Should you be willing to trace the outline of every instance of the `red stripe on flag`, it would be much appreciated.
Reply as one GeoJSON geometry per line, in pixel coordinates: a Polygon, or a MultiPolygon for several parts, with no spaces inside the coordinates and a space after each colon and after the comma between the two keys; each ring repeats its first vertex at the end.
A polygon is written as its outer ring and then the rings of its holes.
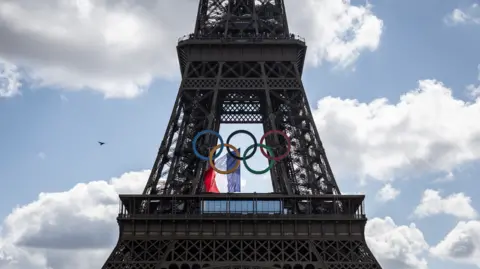
{"type": "Polygon", "coordinates": [[[204,179],[205,189],[206,192],[215,193],[220,193],[217,187],[216,180],[215,181],[216,176],[216,172],[214,171],[212,167],[209,167],[205,173],[204,179]]]}

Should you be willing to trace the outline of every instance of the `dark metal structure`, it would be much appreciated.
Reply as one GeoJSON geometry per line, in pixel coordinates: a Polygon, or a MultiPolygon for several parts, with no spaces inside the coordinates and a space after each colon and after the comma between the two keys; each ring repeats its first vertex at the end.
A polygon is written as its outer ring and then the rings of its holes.
{"type": "MultiPolygon", "coordinates": [[[[364,230],[367,219],[364,212],[364,195],[341,195],[327,159],[313,119],[301,80],[306,50],[305,41],[290,33],[283,0],[200,0],[194,33],[179,40],[177,48],[182,81],[168,126],[144,192],[140,195],[120,195],[121,204],[118,219],[120,235],[117,245],[102,268],[107,269],[307,269],[382,269],[365,243],[364,230]],[[202,179],[208,164],[195,156],[192,149],[192,140],[197,133],[205,129],[218,130],[221,123],[258,123],[263,125],[265,131],[279,129],[286,131],[291,138],[292,148],[288,157],[277,163],[271,171],[273,194],[204,194],[202,179]]],[[[217,142],[217,137],[206,135],[199,139],[199,150],[204,156],[217,142]]],[[[272,135],[265,140],[280,155],[282,150],[277,146],[286,143],[281,136],[272,135]]]]}

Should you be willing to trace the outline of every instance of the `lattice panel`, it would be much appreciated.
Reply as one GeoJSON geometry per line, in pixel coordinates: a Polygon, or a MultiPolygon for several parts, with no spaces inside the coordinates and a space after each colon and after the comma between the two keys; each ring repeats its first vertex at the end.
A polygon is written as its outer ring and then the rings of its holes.
{"type": "Polygon", "coordinates": [[[221,103],[220,112],[220,123],[262,123],[264,116],[262,112],[262,108],[261,96],[265,96],[265,92],[261,90],[257,91],[233,91],[222,93],[220,96],[219,102],[221,103]]]}
{"type": "MultiPolygon", "coordinates": [[[[263,79],[221,79],[219,83],[219,88],[228,89],[260,89],[265,87],[263,79]]],[[[200,78],[198,79],[184,79],[182,87],[186,89],[213,89],[216,84],[216,79],[200,78]]],[[[267,82],[268,87],[272,88],[289,89],[300,89],[302,84],[296,79],[284,79],[281,78],[277,79],[268,79],[267,82]]]]}
{"type": "Polygon", "coordinates": [[[244,113],[253,114],[260,114],[261,103],[250,103],[244,102],[242,103],[224,103],[222,106],[222,114],[229,114],[236,113],[240,114],[244,113]]]}
{"type": "MultiPolygon", "coordinates": [[[[228,62],[223,64],[221,75],[220,73],[219,89],[239,90],[246,89],[263,89],[267,86],[273,89],[301,89],[301,84],[296,75],[294,63],[286,62],[265,62],[263,73],[260,63],[244,62],[228,62]],[[262,76],[267,77],[267,85],[265,85],[265,81],[262,76]]],[[[188,66],[188,73],[181,84],[184,89],[214,89],[216,85],[218,73],[220,70],[218,63],[206,62],[204,64],[193,62],[188,66]]]]}
{"type": "Polygon", "coordinates": [[[268,87],[272,88],[289,89],[300,89],[301,87],[301,85],[297,79],[268,79],[267,84],[268,82],[268,87]]]}
{"type": "Polygon", "coordinates": [[[255,91],[230,91],[228,92],[222,92],[222,98],[226,101],[259,101],[261,100],[260,95],[263,94],[259,91],[253,92],[255,91]]]}
{"type": "Polygon", "coordinates": [[[235,89],[255,89],[264,88],[264,81],[261,79],[222,79],[219,86],[220,88],[235,89]]]}
{"type": "Polygon", "coordinates": [[[208,89],[212,89],[215,87],[216,83],[216,79],[184,79],[182,86],[185,89],[201,89],[203,88],[208,89]]]}
{"type": "Polygon", "coordinates": [[[263,121],[263,116],[260,114],[223,114],[220,119],[221,124],[222,123],[247,123],[251,124],[258,123],[262,123],[263,121]]]}
{"type": "Polygon", "coordinates": [[[369,251],[365,251],[366,245],[364,241],[336,241],[330,240],[326,241],[306,240],[177,240],[173,241],[159,240],[131,240],[119,243],[103,268],[108,269],[126,268],[127,264],[133,268],[169,268],[173,265],[191,268],[212,268],[224,265],[235,266],[226,268],[236,268],[236,263],[240,266],[247,266],[239,268],[292,268],[359,269],[381,269],[369,251]],[[141,263],[147,267],[138,267],[141,263]],[[149,267],[156,264],[158,267],[149,267]]]}

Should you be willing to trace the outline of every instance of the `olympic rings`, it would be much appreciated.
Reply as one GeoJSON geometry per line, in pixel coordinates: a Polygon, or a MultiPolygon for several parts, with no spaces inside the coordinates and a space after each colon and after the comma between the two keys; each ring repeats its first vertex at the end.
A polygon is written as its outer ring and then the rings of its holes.
{"type": "Polygon", "coordinates": [[[266,152],[263,149],[263,147],[259,147],[261,152],[267,159],[272,160],[279,161],[287,157],[290,152],[291,148],[291,141],[290,139],[285,132],[278,130],[270,130],[261,137],[260,141],[260,145],[262,145],[267,136],[272,134],[277,133],[283,136],[287,142],[287,150],[284,154],[277,157],[274,157],[273,153],[272,156],[268,156],[266,152]]]}
{"type": "Polygon", "coordinates": [[[250,136],[254,142],[252,146],[253,148],[253,150],[251,154],[247,156],[241,157],[236,155],[232,153],[228,147],[227,148],[228,153],[235,159],[244,161],[251,158],[256,153],[257,149],[257,141],[255,137],[251,132],[244,130],[238,130],[232,133],[231,133],[227,139],[227,144],[229,144],[232,137],[237,134],[242,133],[246,134],[250,136]]]}
{"type": "Polygon", "coordinates": [[[214,158],[218,158],[223,150],[224,146],[224,142],[223,139],[219,133],[212,130],[204,130],[200,132],[194,137],[194,138],[192,142],[193,150],[194,154],[199,158],[202,160],[207,161],[209,161],[209,158],[200,154],[197,149],[196,146],[198,139],[200,136],[208,133],[212,134],[218,137],[221,143],[219,148],[220,148],[219,152],[214,156],[214,158]]]}
{"type": "MultiPolygon", "coordinates": [[[[275,160],[271,159],[269,163],[269,165],[266,169],[259,171],[254,170],[249,167],[246,161],[246,159],[248,158],[244,157],[243,161],[244,164],[246,169],[250,172],[257,175],[266,173],[267,172],[272,169],[276,162],[275,160]]],[[[259,147],[267,149],[267,150],[273,157],[274,153],[271,147],[268,146],[263,144],[258,144],[259,147]]],[[[249,150],[250,151],[253,148],[257,148],[257,144],[252,144],[254,145],[251,145],[245,150],[244,155],[245,156],[249,150]]]]}
{"type": "MultiPolygon", "coordinates": [[[[223,146],[222,144],[218,144],[213,148],[212,149],[209,154],[209,163],[213,170],[220,174],[230,174],[236,171],[239,166],[241,161],[239,160],[237,160],[235,166],[229,170],[223,171],[218,169],[215,165],[213,161],[214,154],[217,149],[223,146]]],[[[237,155],[241,155],[240,154],[239,150],[232,145],[228,144],[224,144],[225,147],[233,149],[237,155]]]]}
{"type": "Polygon", "coordinates": [[[254,174],[263,174],[268,172],[275,164],[277,162],[287,157],[291,150],[291,141],[285,132],[278,130],[270,130],[262,136],[259,144],[253,134],[245,130],[238,130],[230,134],[226,142],[228,143],[224,143],[223,139],[219,133],[212,130],[203,130],[195,135],[192,144],[193,151],[196,156],[202,160],[208,161],[213,170],[220,174],[230,174],[236,171],[240,165],[242,160],[248,171],[254,174]],[[208,157],[204,156],[199,153],[196,147],[197,142],[200,136],[208,133],[217,136],[221,143],[210,149],[208,157]],[[273,149],[269,146],[263,144],[267,136],[272,134],[279,134],[283,136],[287,143],[287,149],[285,153],[280,156],[275,157],[273,149]],[[255,154],[258,146],[263,154],[270,162],[268,167],[264,170],[258,171],[251,169],[245,161],[249,159],[255,154]],[[240,157],[240,151],[235,147],[229,143],[233,136],[240,133],[248,134],[252,138],[254,143],[246,149],[242,157],[240,157]],[[231,169],[225,171],[219,170],[216,166],[215,168],[214,160],[220,156],[225,146],[229,155],[236,159],[235,166],[231,169]],[[230,149],[232,149],[236,154],[232,153],[230,149]],[[268,152],[268,155],[264,150],[265,148],[268,152]],[[218,149],[219,151],[215,154],[218,149]],[[248,154],[251,150],[252,152],[248,154]]]}

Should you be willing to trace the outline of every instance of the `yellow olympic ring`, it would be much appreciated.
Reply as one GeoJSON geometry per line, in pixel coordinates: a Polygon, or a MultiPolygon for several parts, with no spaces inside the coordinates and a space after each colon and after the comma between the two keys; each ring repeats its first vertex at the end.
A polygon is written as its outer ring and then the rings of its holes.
{"type": "MultiPolygon", "coordinates": [[[[209,154],[209,163],[213,170],[220,174],[224,174],[224,175],[233,173],[240,165],[241,164],[241,160],[237,159],[236,162],[235,166],[231,169],[226,171],[218,170],[220,169],[216,168],[214,163],[213,162],[213,158],[215,151],[219,149],[222,145],[220,143],[213,148],[212,149],[209,154]]],[[[237,148],[232,145],[228,144],[224,144],[224,146],[233,150],[234,150],[237,156],[240,156],[240,153],[237,148]]]]}

